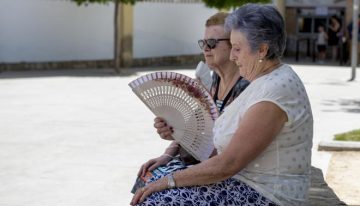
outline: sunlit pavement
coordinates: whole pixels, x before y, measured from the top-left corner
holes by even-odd
[[[169,143],[159,138],[152,127],[154,116],[132,92],[127,84],[139,75],[158,70],[156,68],[151,70],[139,69],[126,70],[124,75],[116,76],[111,69],[97,70],[30,71],[18,72],[0,72],[0,206],[7,206],[116,206],[129,205],[132,196],[130,190],[140,165],[147,160],[161,154]],[[313,165],[321,168],[326,172],[330,153],[315,151],[320,140],[331,140],[334,134],[360,128],[360,81],[348,82],[351,73],[349,67],[323,66],[303,66],[295,65],[294,68],[304,82],[311,101],[315,121],[314,134]],[[160,68],[178,72],[193,76],[193,69],[189,67],[178,71],[173,68]]]

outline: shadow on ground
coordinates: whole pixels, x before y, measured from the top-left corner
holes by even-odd
[[[335,81],[337,82],[333,81],[331,82],[324,82],[320,83],[321,85],[325,85],[340,86],[347,86],[348,81]]]
[[[60,77],[62,76],[71,77],[123,77],[137,75],[138,72],[151,72],[158,71],[175,70],[173,69],[180,70],[194,68],[195,70],[196,65],[191,65],[187,66],[169,66],[153,67],[131,68],[122,68],[120,74],[117,74],[114,70],[110,68],[94,69],[72,69],[50,70],[40,70],[18,71],[8,71],[0,72],[0,79],[23,78],[30,78],[53,77]]]
[[[360,100],[358,99],[340,99],[336,100],[325,100],[322,104],[326,106],[330,106],[333,108],[337,108],[339,109],[325,110],[322,111],[326,112],[343,112],[356,113],[360,113]]]

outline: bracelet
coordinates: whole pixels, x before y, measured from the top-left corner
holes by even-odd
[[[171,189],[176,187],[175,179],[174,181],[173,173],[169,173],[171,174],[167,175],[167,186],[170,190]]]
[[[172,159],[175,157],[168,154],[164,153],[166,154],[160,155],[163,156],[170,157]]]

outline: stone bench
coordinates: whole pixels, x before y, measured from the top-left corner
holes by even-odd
[[[337,195],[334,192],[327,184],[324,179],[323,173],[320,169],[313,167],[311,169],[311,186],[309,194],[309,198],[310,206],[331,206],[346,205],[345,203],[341,201]]]

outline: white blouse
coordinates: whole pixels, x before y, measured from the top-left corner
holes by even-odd
[[[308,198],[308,192],[310,183],[311,152],[313,133],[313,120],[312,113],[308,97],[303,84],[298,76],[289,66],[284,64],[270,73],[263,76],[253,81],[230,105],[226,107],[223,114],[216,120],[214,128],[214,144],[217,149],[218,153],[223,152],[233,136],[247,110],[254,104],[265,101],[274,103],[284,111],[287,115],[288,119],[281,131],[269,146],[255,159],[233,177],[247,184],[271,200],[280,205],[305,205]]]

